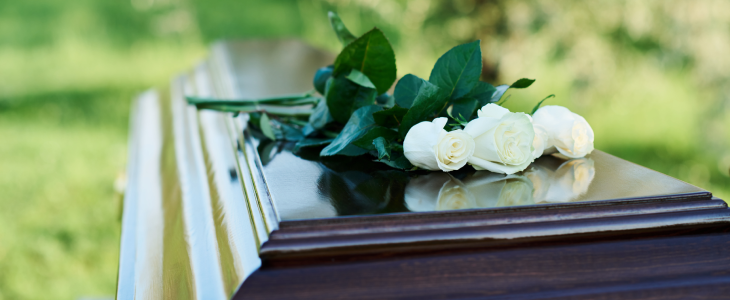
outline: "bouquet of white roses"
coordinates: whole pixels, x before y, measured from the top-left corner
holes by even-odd
[[[303,94],[261,99],[225,100],[187,97],[189,103],[202,108],[249,113],[251,123],[270,139],[296,142],[295,151],[308,147],[321,147],[320,156],[344,155],[349,156],[372,155],[374,160],[395,168],[409,170],[417,169],[455,171],[470,163],[475,169],[507,174],[523,171],[540,155],[556,152],[571,158],[583,157],[593,150],[593,132],[585,119],[563,107],[555,106],[539,107],[549,96],[538,103],[530,114],[511,112],[498,104],[508,89],[529,87],[535,80],[522,78],[510,85],[495,86],[479,80],[482,70],[482,59],[479,41],[456,46],[447,52],[436,61],[428,80],[409,74],[398,80],[393,95],[387,93],[396,79],[395,53],[384,33],[375,27],[358,38],[352,34],[336,14],[330,13],[330,23],[344,47],[332,65],[319,69],[314,76],[314,91]]]

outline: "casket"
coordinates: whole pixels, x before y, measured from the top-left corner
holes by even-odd
[[[484,171],[434,172],[408,172],[385,168],[365,158],[342,157],[320,158],[317,149],[296,149],[293,143],[270,141],[248,126],[248,115],[198,109],[186,103],[185,95],[225,99],[252,99],[309,91],[315,69],[332,63],[333,56],[296,40],[221,42],[212,47],[210,58],[189,72],[172,79],[169,86],[144,92],[136,99],[131,116],[127,187],[124,202],[117,299],[578,299],[647,299],[726,298],[730,293],[730,215],[726,203],[705,190],[597,150],[584,159],[566,160],[551,156],[542,157],[522,174],[507,176]]]

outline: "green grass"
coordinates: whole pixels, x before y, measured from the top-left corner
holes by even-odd
[[[46,299],[51,295],[58,299],[71,299],[80,295],[109,295],[114,293],[119,241],[119,214],[120,198],[115,196],[114,181],[125,164],[128,100],[133,94],[128,91],[97,91],[93,92],[75,92],[40,95],[16,100],[14,104],[0,107],[0,135],[4,142],[0,143],[0,188],[3,192],[0,201],[0,285],[0,299]]]
[[[223,37],[300,37],[323,49],[335,50],[341,47],[327,25],[326,10],[337,10],[353,32],[359,35],[377,24],[395,45],[399,77],[411,72],[425,78],[438,55],[459,42],[481,37],[486,57],[499,65],[501,84],[522,77],[538,78],[534,87],[515,92],[507,107],[525,112],[546,95],[557,94],[545,104],[562,104],[585,116],[595,131],[597,148],[713,191],[719,197],[730,200],[730,106],[724,74],[702,66],[703,60],[720,67],[728,65],[730,59],[709,47],[675,56],[686,49],[663,49],[660,43],[667,34],[679,36],[686,33],[659,29],[637,38],[635,29],[604,30],[610,16],[622,16],[622,1],[594,4],[612,7],[600,18],[585,18],[581,2],[552,4],[510,1],[502,7],[469,7],[469,1],[435,1],[427,8],[404,1],[316,1],[294,0],[268,1],[195,0],[189,1],[113,0],[57,0],[0,1],[0,299],[77,299],[84,296],[112,296],[115,291],[120,229],[120,198],[113,186],[116,179],[125,169],[129,104],[135,95],[149,87],[163,84],[176,73],[190,68],[206,54],[207,43]],[[726,32],[727,22],[705,28],[700,17],[692,23],[717,50],[730,43]],[[557,21],[526,15],[527,9],[543,5],[558,6],[548,11]],[[664,2],[649,1],[636,4],[651,8]],[[508,19],[499,23],[500,12]],[[580,42],[571,50],[571,40]],[[652,20],[665,20],[661,14]]]

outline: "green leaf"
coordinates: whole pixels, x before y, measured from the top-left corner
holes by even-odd
[[[500,85],[496,87],[494,92],[491,98],[491,103],[495,103],[499,101],[506,91],[510,88],[520,88],[518,89],[527,88],[537,80],[531,79],[523,78],[516,81],[511,85]]]
[[[375,121],[378,125],[386,127],[395,128],[399,127],[402,120],[405,115],[408,111],[408,109],[400,107],[396,105],[388,109],[374,113],[373,116]]]
[[[496,104],[500,106],[502,106],[509,100],[512,95],[508,95],[505,99],[497,103]]]
[[[365,134],[361,137],[354,141],[352,144],[361,148],[369,150],[374,150],[373,142],[376,138],[383,137],[390,141],[394,141],[398,139],[398,134],[396,131],[383,127],[378,126],[371,129]]]
[[[390,87],[396,79],[396,71],[395,54],[389,42],[382,32],[378,28],[374,28],[350,43],[340,52],[335,61],[334,74],[336,76],[349,73],[353,69],[358,70],[367,76],[376,88],[379,94],[385,93]]]
[[[383,107],[390,108],[394,106],[395,104],[394,97],[388,94],[388,93],[384,93],[376,97],[376,103],[383,106]]]
[[[306,138],[301,140],[294,146],[293,152],[297,152],[302,148],[313,147],[322,146],[330,144],[333,140],[334,139],[322,139],[310,138]]]
[[[510,87],[513,88],[517,88],[521,89],[529,87],[529,86],[537,80],[533,79],[522,78],[513,83]]]
[[[244,113],[248,113],[265,111],[265,112],[276,115],[297,116],[308,116],[312,114],[313,110],[312,105],[300,106],[292,106],[270,105],[198,105],[198,109],[208,109],[227,112]]]
[[[404,138],[410,128],[420,122],[430,119],[444,109],[448,101],[448,96],[438,87],[430,83],[426,82],[420,89],[414,101],[412,106],[405,115],[399,127],[399,131],[401,138]]]
[[[191,96],[186,96],[187,103],[198,106],[205,105],[250,105],[266,103],[267,104],[275,104],[279,105],[289,103],[293,101],[300,101],[304,99],[311,99],[317,97],[313,97],[313,91],[305,93],[286,95],[265,98],[253,99],[220,99],[206,98]]]
[[[341,43],[346,46],[353,41],[356,40],[356,36],[353,35],[346,27],[341,19],[337,14],[333,12],[329,12],[328,15],[330,23],[336,34]]]
[[[259,127],[264,135],[268,138],[272,140],[276,140],[276,137],[269,118],[267,114],[263,113],[261,116],[260,120]]]
[[[364,74],[356,69],[352,69],[350,73],[345,77],[347,78],[353,82],[360,85],[361,86],[369,88],[375,89],[375,87],[368,77]]]
[[[368,153],[368,150],[358,147],[352,144],[349,144],[342,150],[337,153],[337,155],[350,156],[359,156]]]
[[[476,41],[471,43],[460,45],[453,48],[440,57],[437,61],[433,69],[429,78],[430,82],[444,89],[450,99],[457,99],[462,97],[469,93],[478,82],[481,75],[482,65],[480,41]]]
[[[477,100],[477,107],[480,108],[487,104],[491,103],[492,96],[497,89],[489,83],[480,81],[474,87],[464,98],[472,98]]]
[[[331,76],[333,71],[333,66],[332,65],[324,67],[317,70],[314,77],[313,82],[316,91],[323,95],[325,94],[326,88],[326,84],[328,80]]]
[[[380,136],[373,140],[372,144],[377,151],[378,151],[378,160],[382,160],[383,158],[387,156],[389,161],[391,156],[390,151],[388,147],[389,142],[387,141],[385,137]]]
[[[400,144],[394,143],[389,143],[386,148],[390,156],[387,160],[382,158],[377,161],[384,163],[389,166],[393,168],[404,170],[409,170],[414,167],[407,158],[403,155],[403,148]]]
[[[407,74],[400,79],[396,85],[394,92],[395,103],[404,108],[410,108],[413,102],[421,87],[426,81],[416,76],[411,74]]]
[[[382,110],[382,107],[375,105],[371,105],[360,108],[354,112],[345,126],[338,136],[334,139],[332,143],[323,149],[320,153],[321,156],[330,156],[338,154],[351,144],[353,142],[368,132],[372,128],[376,126],[375,122],[373,118],[373,113]]]
[[[378,161],[384,163],[387,165],[393,168],[404,170],[409,170],[413,168],[414,167],[410,162],[405,156],[399,156],[389,160],[380,160]]]
[[[273,128],[273,132],[277,140],[292,141],[299,141],[305,138],[305,136],[302,131],[286,123],[281,122],[277,120],[271,120],[272,128]]]
[[[314,129],[320,129],[325,127],[326,125],[334,120],[330,114],[326,101],[320,101],[314,109],[308,120],[311,125]]]
[[[511,86],[507,85],[500,85],[496,87],[495,86],[495,90],[490,100],[490,103],[495,103],[499,102],[499,101],[504,94],[509,88]]]
[[[539,108],[544,101],[550,98],[555,97],[555,96],[556,95],[552,94],[543,99],[539,102],[537,104],[532,110],[530,114],[530,115],[534,115],[535,113]]]
[[[450,108],[450,113],[453,117],[451,118],[456,120],[456,118],[460,117],[465,120],[470,120],[474,112],[477,108],[478,103],[477,99],[464,97],[460,99],[455,100]]]
[[[375,100],[377,93],[375,89],[364,87],[353,82],[343,76],[336,76],[332,81],[327,91],[326,100],[329,112],[334,120],[342,124],[347,123],[352,113],[362,107],[375,104]]]

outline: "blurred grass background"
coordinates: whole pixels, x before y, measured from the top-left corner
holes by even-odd
[[[561,104],[586,117],[595,131],[597,148],[707,189],[730,201],[730,51],[730,1],[499,1],[471,0],[441,1],[331,0],[104,0],[32,0],[26,1],[0,0],[0,299],[78,299],[86,297],[113,297],[116,282],[121,200],[114,187],[125,167],[128,112],[131,99],[144,89],[165,83],[173,74],[188,69],[205,56],[208,43],[221,38],[299,37],[323,49],[337,51],[340,47],[327,22],[326,11],[336,10],[356,35],[376,25],[385,31],[396,49],[400,77],[410,72],[426,78],[438,55],[458,44],[481,38],[484,56],[484,79],[494,83],[509,83],[521,77],[537,78],[535,86],[514,93],[506,107],[525,112],[546,95],[557,94],[550,104]]]

